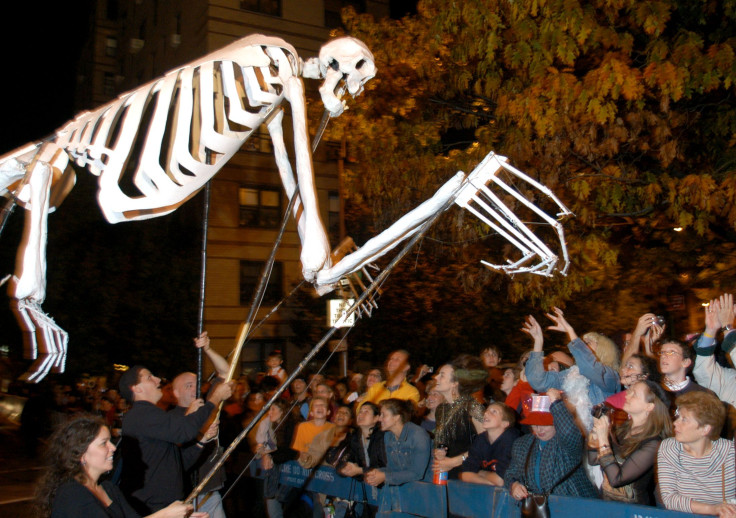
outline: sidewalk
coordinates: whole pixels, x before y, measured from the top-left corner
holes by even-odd
[[[35,488],[35,482],[42,472],[41,461],[36,458],[29,457],[25,452],[23,441],[18,428],[11,426],[2,426],[0,430],[0,518],[16,518],[24,516],[31,516],[31,503]]]

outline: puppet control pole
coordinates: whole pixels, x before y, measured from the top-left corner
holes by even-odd
[[[255,315],[251,312],[246,320],[241,326],[235,348],[228,353],[227,358],[229,359],[235,354],[239,355],[253,323]],[[272,267],[273,260],[270,265],[265,264],[255,291],[251,308],[256,307],[262,297],[266,284],[265,280]],[[294,205],[296,200],[297,190],[295,189],[294,195],[290,200],[289,204],[285,211],[285,215],[282,221],[279,234],[272,250],[272,256],[275,257],[275,251],[280,243]],[[319,126],[316,132],[312,145],[312,154],[316,151],[326,127],[331,117],[329,111],[325,110]],[[234,376],[234,367],[238,363],[231,360],[228,381],[232,380]],[[345,90],[344,84],[340,89],[338,96],[341,97]],[[217,373],[213,372],[209,379],[212,379]],[[264,318],[266,319],[272,314],[273,310]],[[248,330],[244,327],[247,322],[249,326]],[[200,327],[199,331],[200,335],[202,331]]]
[[[204,191],[204,202],[202,212],[202,240],[200,252],[201,261],[199,295],[198,315],[196,336],[198,337],[202,334],[204,325],[204,312],[206,288],[207,252],[207,243],[209,216],[209,210],[211,195],[211,181],[206,184]],[[203,371],[203,353],[202,348],[197,348],[197,369],[196,394],[201,394],[201,390]],[[205,157],[206,164],[211,164],[212,160],[211,150],[207,149]]]
[[[278,235],[274,242],[270,255],[264,266],[254,293],[248,316],[245,321],[241,324],[235,346],[230,355],[231,356],[228,374],[224,382],[227,383],[233,380],[245,342],[248,336],[267,286],[267,282],[275,261],[275,256],[282,239],[298,195],[298,184],[284,213]],[[312,145],[312,153],[316,150],[330,117],[329,113],[326,109]],[[220,402],[202,429],[206,429],[218,419],[224,402]],[[204,269],[203,265],[201,307],[203,310]],[[201,370],[198,370],[197,376],[198,384],[198,393],[202,392],[199,387],[201,377]],[[197,368],[201,369],[201,349],[199,348],[200,362]],[[206,254],[206,246],[203,244],[203,254]],[[205,266],[206,255],[203,256],[203,264]],[[206,230],[204,239],[206,242]],[[200,335],[202,331],[200,327],[199,331]],[[210,473],[207,478],[211,477]]]
[[[233,379],[245,341],[248,335],[266,288],[268,279],[272,270],[277,250],[281,242],[298,195],[298,183],[284,213],[278,236],[275,241],[268,259],[265,264],[256,287],[247,319],[241,325],[235,347],[233,351],[226,383]],[[312,152],[316,151],[325,129],[331,117],[329,111],[325,110],[319,127],[312,144]],[[344,85],[339,88],[338,98],[346,90]],[[216,411],[218,416],[222,405]]]
[[[260,411],[256,414],[236,438],[232,442],[209,472],[187,498],[184,503],[190,503],[198,496],[215,473],[221,468],[232,453],[252,429],[268,411],[273,403],[277,400],[329,340],[330,340],[339,327],[332,327],[314,347],[302,360],[298,366],[282,384]],[[454,198],[446,203],[436,214],[423,224],[421,228],[410,240],[401,251],[377,277],[373,282],[344,314],[345,319],[359,308],[385,280],[395,266],[414,246],[434,223],[454,202]]]

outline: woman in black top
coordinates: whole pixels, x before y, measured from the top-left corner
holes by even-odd
[[[594,427],[589,437],[588,446],[588,460],[591,465],[599,464],[605,476],[601,490],[603,499],[648,505],[653,505],[654,467],[659,446],[662,440],[672,435],[672,425],[669,414],[669,404],[667,396],[661,386],[649,380],[635,382],[627,390],[623,408],[631,418],[614,428],[612,434],[609,417],[604,415],[594,420]]]
[[[374,468],[382,468],[386,466],[386,455],[383,438],[384,434],[379,425],[380,409],[375,403],[367,402],[361,406],[356,419],[357,428],[353,432],[349,439],[349,453],[347,461],[339,466],[339,471],[342,475],[361,479],[364,472]]]
[[[436,408],[436,426],[434,434],[434,459],[433,468],[435,472],[449,472],[449,478],[458,478],[463,461],[467,458],[468,451],[475,436],[483,431],[483,421],[484,407],[471,395],[483,387],[487,374],[478,358],[467,354],[462,354],[451,363],[442,366],[435,377],[437,384],[434,389],[443,396],[445,401]]]
[[[38,487],[36,506],[38,516],[56,518],[139,518],[140,515],[135,512],[125,499],[118,487],[110,482],[99,483],[99,478],[113,468],[113,454],[117,448],[110,442],[110,431],[99,417],[82,415],[62,424],[51,437],[48,455],[49,459],[49,466]],[[175,502],[167,507],[149,516],[148,518],[184,518],[194,509],[191,505]],[[195,513],[190,516],[197,518],[206,518],[208,513]]]

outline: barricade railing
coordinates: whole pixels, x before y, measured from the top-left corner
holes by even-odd
[[[433,518],[447,518],[448,513],[458,517],[469,518],[502,518],[519,516],[519,507],[506,489],[451,480],[446,487],[424,482],[415,482],[404,484],[398,488],[402,513],[406,515]],[[347,500],[363,500],[363,485],[368,502],[372,505],[379,505],[381,490],[353,479],[339,475],[333,468],[324,466],[314,469],[305,469],[295,462],[289,462],[280,466],[280,483],[287,485]],[[660,508],[599,500],[552,495],[549,499],[551,516],[604,516],[608,518],[681,518],[693,515]],[[264,475],[257,467],[250,471],[256,478]]]

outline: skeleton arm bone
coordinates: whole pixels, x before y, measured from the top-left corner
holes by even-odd
[[[284,141],[283,130],[283,110],[279,110],[267,125],[272,141],[276,164],[287,196],[290,200],[295,193],[297,186]],[[298,232],[302,243],[306,238],[305,219],[299,215],[303,213],[300,199],[296,198],[292,212],[297,223]]]
[[[294,132],[294,145],[296,157],[296,166],[300,199],[304,210],[298,219],[304,220],[304,236],[302,244],[301,260],[304,278],[308,281],[312,281],[320,270],[330,266],[330,245],[319,212],[311,155],[306,122],[306,102],[303,83],[299,77],[290,77],[285,84],[285,97],[291,103]]]
[[[426,201],[398,220],[380,234],[367,242],[357,251],[348,255],[336,265],[331,268],[320,271],[317,276],[316,286],[321,287],[327,287],[337,282],[344,276],[358,270],[367,264],[374,261],[414,234],[421,226],[425,222],[437,213],[447,202],[455,196],[462,185],[465,178],[464,173],[459,172],[439,189],[432,198]]]

